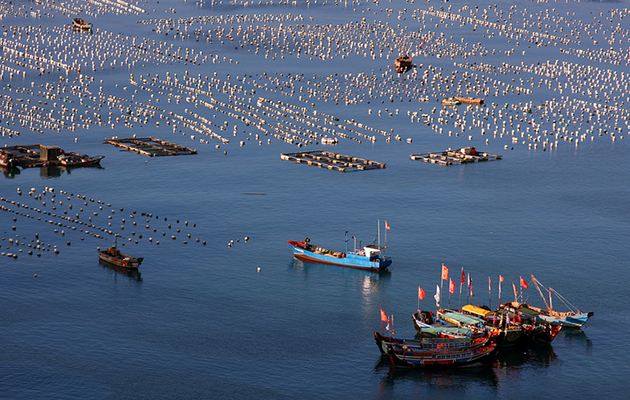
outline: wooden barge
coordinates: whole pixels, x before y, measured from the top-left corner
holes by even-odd
[[[440,152],[436,152],[423,154],[413,154],[409,157],[415,161],[422,161],[428,163],[437,164],[442,166],[446,166],[463,164],[498,160],[503,159],[501,155],[484,152],[478,152],[475,147],[466,147],[455,150],[448,150]]]
[[[281,160],[291,161],[299,164],[303,164],[340,172],[344,172],[361,171],[375,169],[385,169],[387,164],[367,159],[323,150],[312,151],[293,153],[281,153]]]
[[[107,139],[105,143],[115,146],[124,150],[137,153],[148,157],[169,156],[190,155],[197,154],[197,150],[186,147],[151,136],[152,137],[138,138],[124,138],[120,139],[116,138]]]
[[[81,167],[100,167],[100,162],[105,156],[90,156],[73,152],[67,152],[56,146],[47,146],[39,144],[33,144],[29,145],[19,145],[0,148],[0,168],[11,170],[17,168],[56,167],[72,168]]]

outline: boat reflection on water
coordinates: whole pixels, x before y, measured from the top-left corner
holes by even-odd
[[[374,369],[375,372],[387,372],[383,377],[379,385],[380,397],[387,398],[389,390],[393,388],[396,383],[403,383],[407,382],[418,383],[423,383],[429,386],[461,388],[470,385],[480,386],[479,385],[495,388],[498,384],[498,380],[495,371],[492,367],[492,362],[488,362],[459,367],[460,368],[434,369],[427,368],[422,370],[401,368],[391,368],[387,359],[383,357],[377,363]]]
[[[552,364],[557,358],[552,346],[550,345],[539,345],[527,347],[506,349],[502,351],[498,351],[496,356],[495,367],[501,369],[509,369],[513,367],[519,367],[528,364],[534,365],[538,367],[542,366],[546,367]]]
[[[126,276],[131,280],[138,282],[142,282],[142,278],[141,273],[138,269],[132,269],[120,267],[106,262],[99,259],[99,263],[104,271],[109,271],[116,279],[120,275]]]
[[[364,276],[368,277],[373,281],[377,281],[388,280],[391,276],[391,270],[383,271],[377,274],[371,273],[366,273],[366,271],[351,268],[331,267],[330,265],[311,262],[307,262],[294,258],[293,258],[289,265],[290,270],[304,271],[305,273],[321,271],[338,271],[338,273],[347,273],[356,276]]]

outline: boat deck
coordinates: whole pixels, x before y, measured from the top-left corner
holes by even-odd
[[[143,138],[124,138],[120,139],[116,138],[112,138],[105,141],[106,144],[112,145],[127,151],[138,153],[138,154],[150,157],[188,155],[197,154],[197,150],[179,145],[171,142],[153,137],[147,137]]]
[[[282,153],[280,159],[293,162],[340,172],[345,172],[360,171],[376,169],[385,169],[387,164],[367,159],[323,150],[316,151],[312,151],[293,153]]]

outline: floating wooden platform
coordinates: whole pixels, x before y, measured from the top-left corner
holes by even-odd
[[[197,154],[197,150],[186,147],[164,140],[153,137],[146,137],[144,138],[132,138],[114,139],[114,138],[106,140],[105,143],[121,148],[127,151],[134,152],[148,157],[188,155]]]
[[[501,155],[484,152],[479,152],[473,147],[466,147],[455,150],[448,150],[440,152],[436,152],[423,154],[413,154],[409,157],[415,161],[419,161],[446,166],[463,164],[498,160],[503,159]]]
[[[293,153],[281,153],[281,159],[293,162],[340,172],[347,172],[386,168],[386,164],[366,159],[323,150]]]

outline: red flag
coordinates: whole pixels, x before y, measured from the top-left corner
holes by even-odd
[[[385,311],[381,308],[380,311],[380,316],[381,322],[386,323],[390,322],[389,321],[389,319]]]
[[[460,284],[463,285],[466,281],[466,275],[464,271],[464,270],[463,266],[461,269]]]
[[[384,222],[385,229],[388,231],[392,230],[391,229],[391,227],[388,221],[386,219]]]
[[[451,279],[449,279],[449,292],[450,294],[454,294],[455,290],[455,282]]]
[[[418,287],[418,299],[420,300],[424,300],[426,295],[425,290],[420,287]]]
[[[520,286],[525,289],[528,289],[528,284],[524,278],[522,277],[520,277]]]
[[[499,275],[499,281],[500,283],[504,282],[504,278],[503,275]]]
[[[448,280],[448,267],[444,264],[442,264],[442,268],[441,277],[442,280]]]

